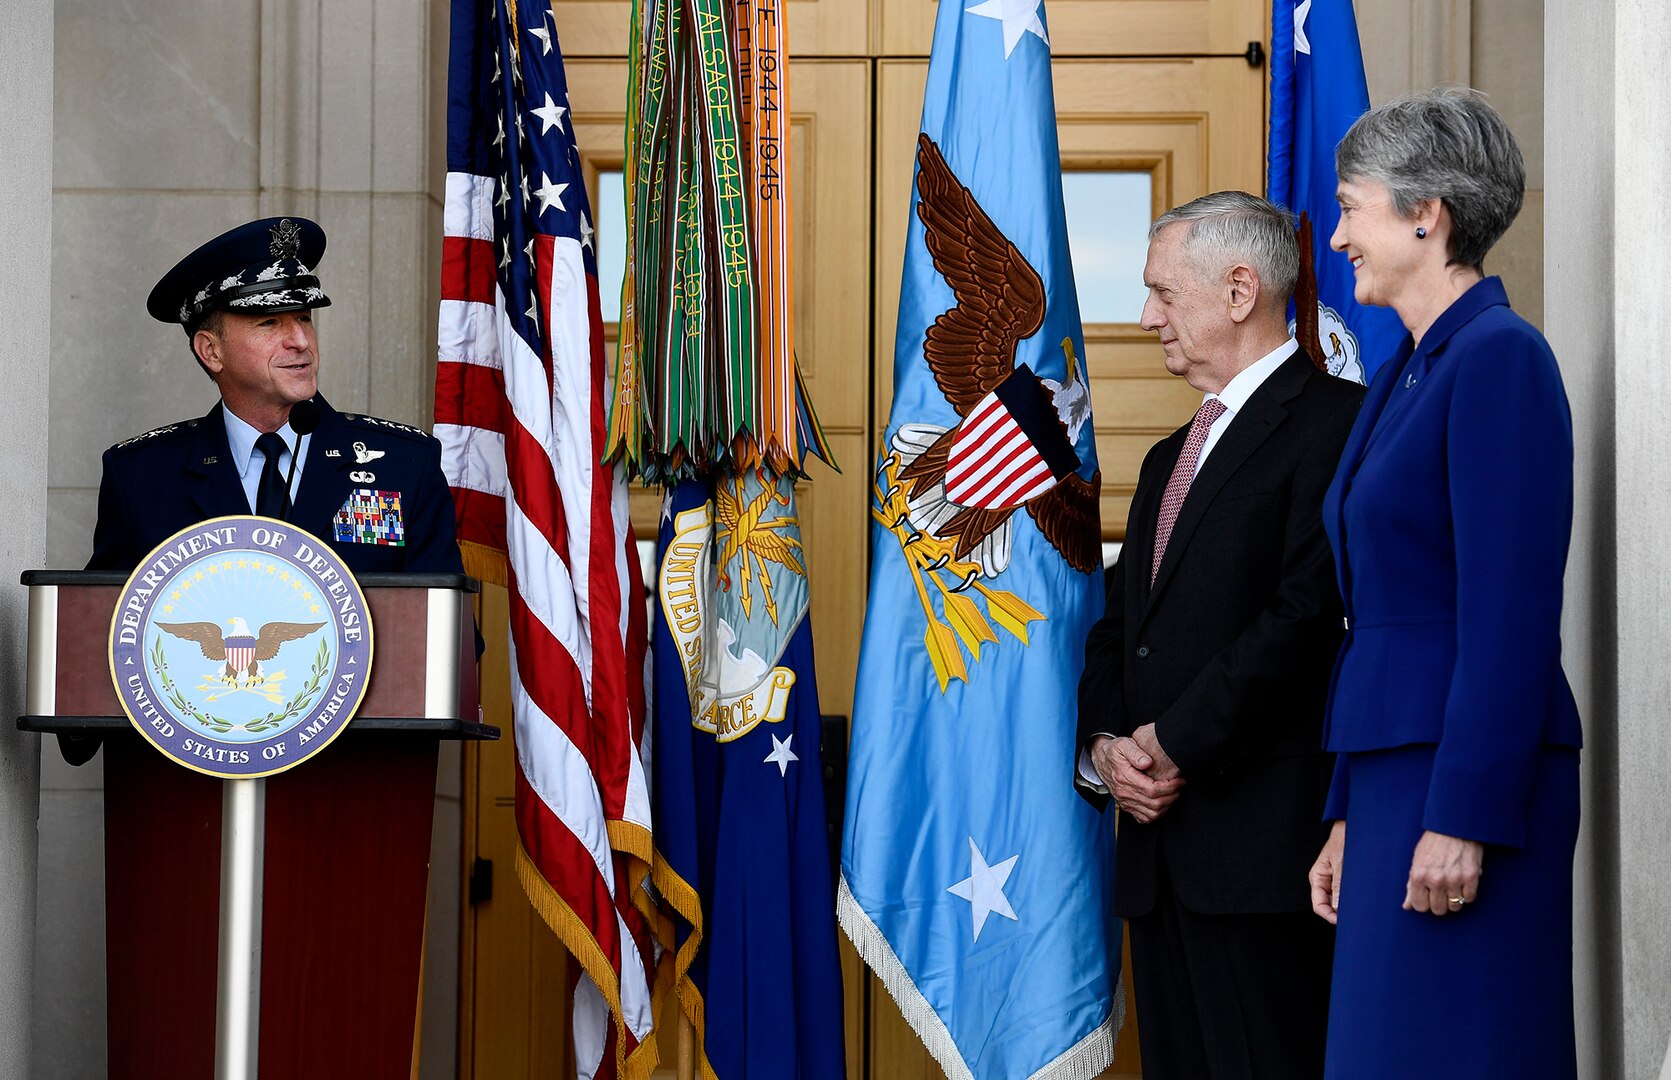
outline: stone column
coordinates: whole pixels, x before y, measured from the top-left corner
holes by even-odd
[[[1663,794],[1671,766],[1671,731],[1666,715],[1671,676],[1664,654],[1671,634],[1671,511],[1668,507],[1671,392],[1671,311],[1661,285],[1671,271],[1671,219],[1663,186],[1671,161],[1671,84],[1663,75],[1671,43],[1671,14],[1659,0],[1549,0],[1545,22],[1546,256],[1545,320],[1548,336],[1561,362],[1574,413],[1578,495],[1563,634],[1565,658],[1585,721],[1584,824],[1578,857],[1575,962],[1581,1077],[1654,1076],[1671,1030],[1671,804]]]
[[[47,503],[46,422],[50,320],[53,5],[45,0],[25,0],[10,6],[0,28],[0,148],[0,307],[0,354],[6,366],[6,392],[0,395],[0,480],[0,568],[0,1076],[31,1076],[32,990],[36,896],[36,825],[39,801],[38,739],[16,732],[13,719],[22,712],[25,657],[26,596],[17,583],[20,571],[44,564]]]

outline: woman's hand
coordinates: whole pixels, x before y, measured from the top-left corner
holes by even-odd
[[[1441,916],[1457,912],[1476,899],[1483,860],[1483,844],[1427,830],[1422,836],[1414,852],[1403,909]]]
[[[1329,836],[1308,875],[1311,888],[1312,907],[1315,913],[1332,925],[1338,922],[1338,908],[1343,862],[1344,840],[1346,825],[1345,820],[1336,820],[1333,824]]]

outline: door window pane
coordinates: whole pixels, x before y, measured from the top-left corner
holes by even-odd
[[[1062,176],[1069,242],[1082,319],[1086,323],[1138,323],[1146,294],[1141,278],[1147,250],[1147,231],[1152,219],[1152,177],[1147,171],[1065,171]]]
[[[619,171],[602,171],[597,177],[595,238],[599,281],[601,318],[604,323],[618,323],[620,318],[621,291],[624,278],[626,253],[623,173]]]

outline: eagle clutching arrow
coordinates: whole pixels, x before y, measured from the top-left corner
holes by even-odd
[[[220,627],[214,622],[156,623],[158,628],[174,636],[197,643],[206,659],[226,663],[221,677],[230,684],[242,676],[251,684],[263,678],[259,662],[274,659],[283,643],[306,637],[324,627],[324,623],[271,622],[263,625],[258,635],[252,633],[243,617],[233,617],[229,622],[231,636],[223,637]]]
[[[891,446],[904,465],[898,479],[908,486],[912,523],[955,544],[957,559],[972,557],[986,577],[1002,571],[1010,559],[1010,516],[1023,505],[1045,537],[1072,568],[1085,573],[1101,567],[1098,504],[1100,469],[1087,481],[1076,474],[1081,462],[1074,446],[1089,413],[1089,397],[1069,339],[1062,340],[1068,371],[1065,384],[1039,378],[1026,364],[1015,363],[1018,345],[1043,326],[1047,300],[1042,278],[957,179],[930,137],[920,134],[917,213],[924,226],[927,251],[958,302],[927,327],[922,350],[941,391],[962,419],[950,429],[928,424],[905,424],[896,432]]]

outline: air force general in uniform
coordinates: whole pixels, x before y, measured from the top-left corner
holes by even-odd
[[[256,513],[289,521],[327,542],[353,572],[463,573],[450,492],[440,464],[441,446],[431,435],[397,422],[334,410],[318,393],[319,358],[312,311],[331,304],[314,272],[327,242],[321,227],[303,218],[273,218],[248,223],[212,239],[179,262],[153,288],[147,306],[152,317],[183,327],[196,360],[216,384],[220,399],[205,416],[169,425],[119,443],[105,452],[90,570],[132,571],[161,541],[197,522],[221,516]],[[64,755],[76,765],[92,757],[97,740],[64,739]]]
[[[432,436],[401,423],[334,410],[318,393],[318,347],[311,312],[330,303],[313,271],[326,247],[320,226],[299,217],[251,222],[221,235],[184,258],[157,283],[147,303],[152,317],[183,327],[196,359],[217,385],[221,400],[203,417],[161,427],[105,451],[93,554],[87,569],[132,570],[158,543],[195,522],[226,515],[258,513],[287,520],[327,541],[354,572],[463,572],[448,486],[440,465],[440,445]]]

